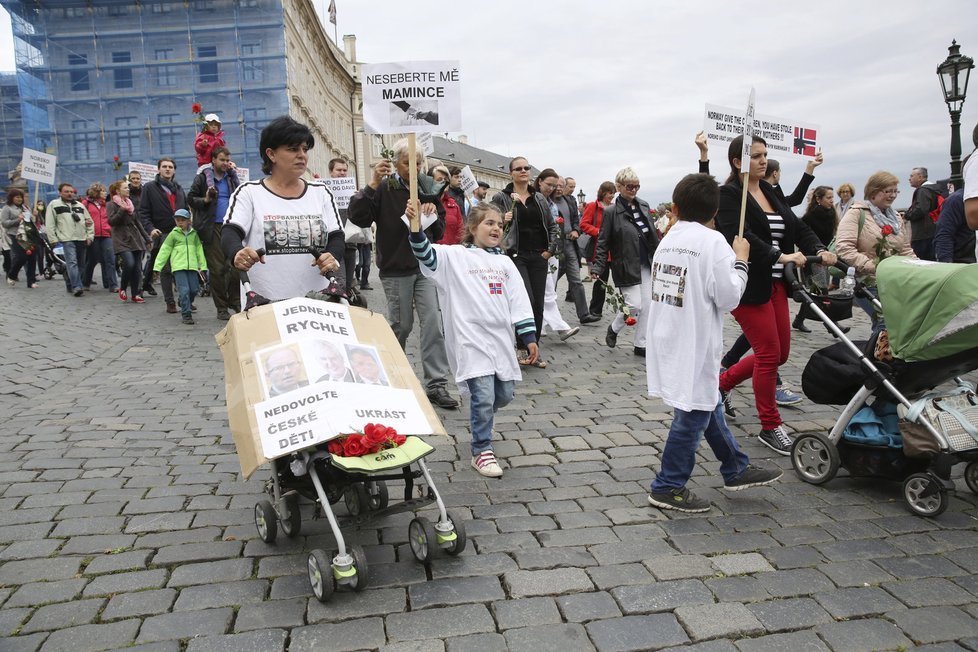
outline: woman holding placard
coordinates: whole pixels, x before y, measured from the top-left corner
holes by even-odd
[[[785,262],[804,266],[807,255],[820,255],[823,264],[835,264],[835,255],[828,251],[809,227],[792,213],[765,178],[767,170],[767,147],[764,139],[754,136],[748,163],[746,212],[743,223],[743,235],[750,243],[748,282],[740,304],[732,313],[749,341],[753,352],[721,373],[719,387],[724,395],[748,378],[752,379],[756,406],[762,429],[758,436],[763,443],[779,454],[789,455],[792,442],[783,425],[775,398],[776,379],[779,366],[787,360],[790,349],[790,319],[788,309],[788,290],[783,280],[783,269]],[[742,160],[743,137],[739,136],[730,143],[727,156],[732,172],[720,190],[720,203],[715,223],[730,243],[741,230],[741,202],[743,190]]]
[[[231,196],[221,244],[236,269],[249,272],[252,288],[260,295],[275,300],[297,297],[326,287],[322,276],[339,273],[345,239],[333,196],[322,182],[309,182],[302,178],[307,170],[308,152],[316,143],[309,128],[285,115],[270,122],[262,131],[259,144],[265,178],[241,184]],[[291,231],[299,235],[294,245],[289,239],[284,246],[277,235]],[[312,258],[310,248],[322,251],[318,258]],[[265,249],[266,255],[259,256],[258,249]],[[345,281],[340,272],[338,281]]]

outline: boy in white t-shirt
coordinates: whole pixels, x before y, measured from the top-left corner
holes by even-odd
[[[674,408],[674,416],[662,456],[659,472],[652,484],[648,500],[653,506],[685,512],[703,512],[710,509],[710,503],[693,495],[686,486],[694,467],[696,451],[702,438],[706,439],[718,460],[726,489],[737,490],[771,483],[782,475],[781,469],[769,470],[751,465],[726,425],[718,384],[720,361],[723,350],[722,334],[724,314],[737,306],[747,283],[749,245],[746,239],[737,236],[731,247],[713,225],[719,202],[719,188],[712,176],[693,173],[683,178],[673,192],[673,211],[678,220],[656,250],[652,266],[652,299],[648,321],[648,344],[656,353],[646,358],[648,393]]]

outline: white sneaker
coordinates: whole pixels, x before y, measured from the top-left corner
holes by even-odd
[[[580,327],[574,327],[564,330],[558,331],[559,337],[561,341],[565,341],[575,335],[580,331]]]
[[[478,473],[486,477],[497,478],[502,476],[503,472],[491,450],[487,450],[472,458],[471,465]]]

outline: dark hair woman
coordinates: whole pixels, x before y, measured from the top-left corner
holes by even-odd
[[[142,262],[146,251],[152,248],[153,242],[136,213],[135,208],[130,196],[130,186],[124,178],[111,184],[109,188],[110,199],[107,205],[107,220],[112,229],[111,236],[114,255],[119,256],[122,262],[122,272],[118,293],[120,300],[141,304],[145,302],[142,296]]]
[[[764,179],[767,171],[767,149],[765,140],[755,136],[751,144],[749,161],[741,161],[743,139],[742,135],[731,142],[728,151],[731,174],[720,190],[720,203],[716,221],[717,227],[731,243],[739,231],[741,198],[743,189],[741,171],[744,164],[748,170],[746,215],[743,235],[750,244],[748,282],[740,304],[732,311],[754,351],[720,374],[720,388],[724,395],[745,380],[751,378],[755,396],[755,403],[762,429],[759,435],[760,441],[782,455],[789,455],[792,442],[783,425],[775,399],[777,368],[787,360],[790,349],[790,324],[787,301],[788,293],[783,278],[783,265],[790,262],[803,267],[807,255],[820,255],[823,264],[833,264],[836,260],[807,225],[796,217]]]
[[[509,169],[512,181],[490,200],[503,214],[507,229],[502,248],[511,256],[523,279],[532,306],[538,342],[542,330],[544,303],[548,271],[547,259],[556,254],[559,244],[560,233],[547,200],[530,182],[530,166],[525,157],[517,157],[510,160]],[[517,357],[526,365],[527,352],[521,347]],[[552,176],[543,180],[556,186],[556,172]],[[538,358],[534,366],[545,368],[547,363]]]
[[[231,196],[221,242],[227,256],[237,270],[249,271],[252,288],[261,295],[274,300],[300,296],[325,288],[323,274],[339,272],[343,256],[345,239],[333,197],[323,182],[307,182],[303,177],[307,170],[308,152],[316,143],[309,128],[286,115],[270,121],[260,135],[260,151],[265,178],[240,185]],[[310,247],[324,251],[316,260],[310,257]],[[340,272],[337,277],[341,284],[346,279]],[[258,256],[258,249],[265,249],[265,256]]]
[[[36,269],[35,256],[38,250],[33,244],[20,238],[19,234],[33,228],[31,213],[29,209],[25,204],[25,194],[21,189],[13,188],[8,191],[6,204],[0,211],[0,221],[5,232],[5,242],[10,252],[9,270],[6,277],[8,285],[13,286],[19,281],[18,276],[21,269],[26,267],[27,284],[29,288],[38,288],[35,273]]]
[[[834,190],[829,186],[817,186],[813,191],[802,221],[807,224],[822,243],[830,243],[834,237],[838,225],[839,217],[834,204]],[[818,266],[810,272],[812,280],[819,288],[828,289],[830,280],[826,267]],[[803,308],[799,308],[799,312],[792,323],[792,327],[802,332],[810,332],[809,328],[804,324]],[[844,332],[848,331],[848,326],[839,326]]]

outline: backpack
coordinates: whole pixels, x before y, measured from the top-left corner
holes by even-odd
[[[933,187],[936,197],[936,207],[931,211],[928,214],[932,221],[932,222],[936,223],[939,218],[943,204],[948,195],[946,184],[939,183],[934,185]]]

